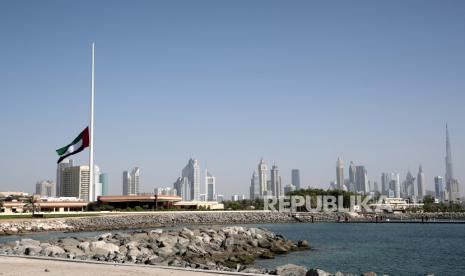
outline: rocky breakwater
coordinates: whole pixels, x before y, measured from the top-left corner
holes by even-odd
[[[129,233],[108,233],[95,237],[89,237],[55,238],[44,241],[25,239],[6,244],[0,245],[0,254],[55,257],[67,259],[90,260],[118,263],[129,263],[183,267],[211,270],[234,271],[239,271],[259,273],[268,273],[266,269],[252,266],[256,258],[272,258],[277,254],[284,254],[292,251],[309,249],[308,241],[300,241],[296,243],[282,236],[261,228],[227,227],[218,228],[210,227],[206,228],[172,230],[166,231],[159,229],[148,231],[140,231]]]
[[[24,220],[5,222],[0,222],[0,235],[12,235],[16,234],[33,232],[54,231],[70,231],[74,230],[74,227],[68,224],[64,221],[59,219],[44,219],[36,220],[28,219]]]
[[[112,230],[134,228],[145,228],[185,224],[191,225],[194,224],[229,224],[262,223],[283,223],[296,222],[296,220],[287,213],[255,211],[253,212],[248,211],[244,212],[237,211],[229,212],[212,211],[200,212],[186,211],[188,212],[168,212],[129,214],[106,215],[89,217],[75,218],[69,218],[64,220],[65,224],[70,226],[76,231]]]

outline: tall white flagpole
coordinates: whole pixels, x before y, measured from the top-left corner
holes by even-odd
[[[91,95],[90,118],[90,130],[89,153],[89,201],[93,201],[94,187],[94,166],[93,145],[94,123],[94,100],[95,84],[94,71],[95,73],[94,66],[94,50],[95,46],[93,42],[92,45],[92,75],[91,80],[92,78],[91,89]]]

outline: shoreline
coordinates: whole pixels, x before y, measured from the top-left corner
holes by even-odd
[[[44,232],[83,232],[121,230],[127,230],[144,228],[169,227],[180,225],[219,225],[252,224],[295,223],[313,223],[330,222],[337,223],[340,218],[340,223],[422,223],[422,217],[429,217],[425,224],[438,223],[465,223],[465,213],[423,213],[401,214],[382,214],[383,220],[375,221],[375,215],[359,216],[351,216],[347,214],[329,213],[300,213],[296,214],[265,211],[177,211],[173,212],[165,211],[157,212],[139,212],[103,213],[98,215],[77,217],[49,218],[28,218],[0,220],[0,236]],[[343,221],[347,216],[348,222]]]

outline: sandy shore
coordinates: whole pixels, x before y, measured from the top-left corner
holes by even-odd
[[[16,276],[19,275],[50,276],[55,275],[59,276],[78,275],[96,275],[115,276],[134,275],[143,276],[147,275],[168,276],[176,275],[199,276],[209,276],[217,274],[228,275],[254,275],[250,274],[225,272],[214,272],[202,271],[168,267],[159,267],[143,265],[120,265],[90,262],[83,262],[60,260],[56,260],[33,258],[14,257],[0,256],[0,275]]]

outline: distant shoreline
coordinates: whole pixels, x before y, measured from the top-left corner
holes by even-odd
[[[172,212],[164,211],[162,212],[131,212],[109,213],[87,216],[83,212],[83,216],[56,218],[28,218],[0,220],[0,235],[11,235],[27,233],[56,231],[61,232],[78,232],[108,230],[130,229],[185,225],[242,224],[290,223],[345,222],[377,222],[386,223],[388,219],[390,223],[406,222],[421,223],[423,218],[425,223],[447,223],[451,221],[455,223],[465,223],[465,213],[428,213],[394,214],[363,216],[350,216],[346,214],[330,213],[302,213],[296,214],[262,211],[180,211]]]

